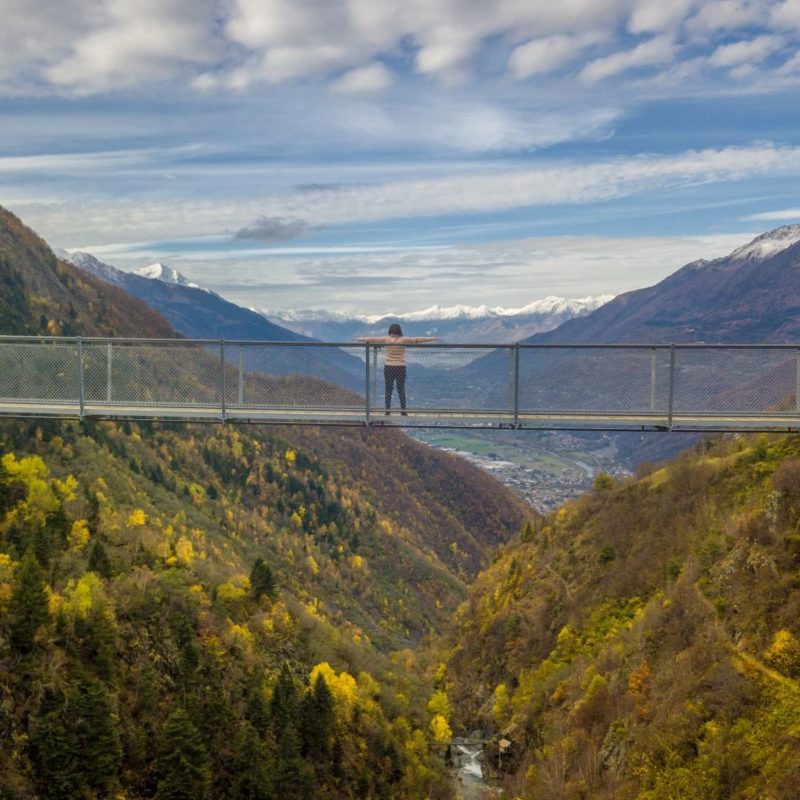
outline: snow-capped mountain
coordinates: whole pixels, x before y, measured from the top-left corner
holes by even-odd
[[[749,243],[733,251],[728,258],[732,260],[748,259],[753,260],[764,260],[770,258],[800,242],[800,225],[786,225],[761,235]]]
[[[398,322],[407,327],[407,332],[416,335],[433,335],[450,343],[479,342],[504,343],[516,341],[538,332],[549,330],[576,316],[584,316],[612,299],[612,294],[603,296],[568,299],[550,296],[519,308],[459,305],[446,307],[436,305],[419,311],[370,315],[350,315],[319,309],[304,309],[285,311],[263,310],[264,316],[276,323],[302,334],[330,341],[339,340],[345,341],[357,336],[384,334],[391,323]]]
[[[188,280],[188,279],[176,270],[160,262],[154,262],[156,263],[131,271],[135,274],[145,278],[157,280],[168,283],[195,288],[202,288],[197,284]]]

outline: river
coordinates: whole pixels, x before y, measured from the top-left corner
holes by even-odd
[[[453,744],[453,754],[457,769],[456,777],[458,789],[458,800],[488,800],[488,798],[496,798],[498,790],[488,787],[484,779],[481,764],[483,750],[481,746],[463,743],[459,743],[456,739]]]

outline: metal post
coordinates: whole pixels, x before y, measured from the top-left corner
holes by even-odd
[[[800,414],[800,348],[797,353],[796,380],[796,402],[795,406],[796,410],[796,413]]]
[[[112,399],[112,356],[112,350],[113,346],[110,341],[107,345],[107,375],[106,402],[111,403]]]
[[[513,367],[514,377],[513,414],[513,426],[516,430],[518,426],[519,410],[519,393],[520,389],[519,380],[520,376],[519,371],[520,349],[518,344],[513,345],[514,359],[514,363]]]
[[[373,348],[373,357],[372,388],[372,402],[374,406],[378,405],[377,385],[378,373],[378,347],[376,344]]]
[[[370,422],[370,349],[369,345],[365,345],[365,423],[369,428]]]
[[[238,387],[238,402],[239,406],[244,406],[244,350],[243,345],[239,344],[239,364]]]
[[[84,420],[85,398],[84,373],[83,370],[83,345],[80,335],[77,339],[78,373],[79,403],[79,415],[81,420]]]
[[[221,385],[221,418],[222,422],[226,422],[226,376],[225,363],[224,340],[220,340],[219,344],[220,348]]]
[[[515,380],[515,367],[514,346],[512,345],[509,349],[509,399],[508,406],[512,413],[514,408]]]
[[[668,425],[670,430],[672,429],[673,421],[673,408],[675,388],[675,344],[670,344],[670,365],[669,390],[668,413]]]
[[[655,413],[656,407],[656,391],[657,369],[657,352],[656,347],[652,348],[651,361],[651,381],[650,404],[650,411]]]

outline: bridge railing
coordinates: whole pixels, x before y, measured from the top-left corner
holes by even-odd
[[[406,416],[402,416],[396,385],[391,400],[392,424],[539,428],[800,429],[800,345],[454,345],[436,344],[406,345]],[[36,416],[114,416],[382,425],[385,421],[384,371],[387,347],[354,343],[273,342],[210,340],[170,340],[0,336],[0,414]]]

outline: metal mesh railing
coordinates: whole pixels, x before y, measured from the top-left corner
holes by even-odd
[[[404,410],[408,418],[390,420],[403,425],[488,425],[510,427],[631,427],[739,429],[800,427],[800,347],[785,345],[743,346],[677,345],[405,345],[401,354],[407,364],[401,374],[392,364],[399,352],[386,345],[266,342],[0,337],[0,414],[143,416],[172,418],[375,423],[383,421],[389,388],[392,415]]]

